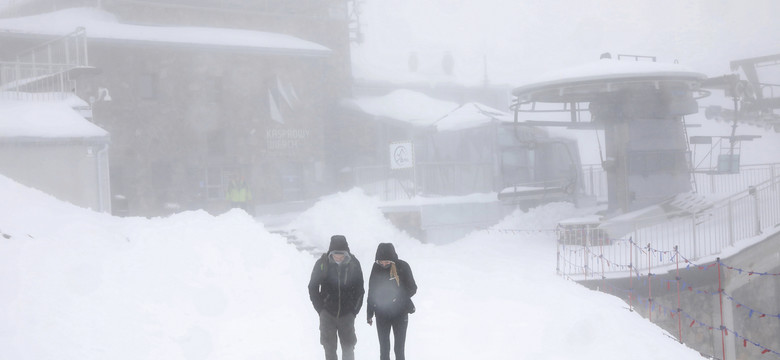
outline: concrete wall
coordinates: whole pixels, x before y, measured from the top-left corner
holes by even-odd
[[[616,295],[629,302],[629,290],[633,289],[632,308],[666,330],[675,338],[679,337],[679,329],[682,328],[682,342],[706,355],[722,358],[724,344],[726,349],[726,359],[750,360],[755,359],[765,359],[775,355],[761,353],[762,349],[750,343],[743,347],[743,337],[775,352],[780,351],[780,319],[776,317],[760,317],[760,311],[769,315],[780,315],[780,276],[749,275],[748,271],[773,274],[780,274],[780,228],[774,227],[774,233],[759,243],[721,260],[721,283],[726,295],[723,299],[723,325],[730,330],[724,341],[721,337],[721,301],[718,292],[718,268],[716,262],[704,263],[691,266],[681,261],[679,274],[681,287],[679,307],[685,314],[681,317],[670,315],[678,309],[677,275],[675,271],[656,274],[648,281],[647,273],[640,277],[615,279],[582,281],[582,285]],[[648,308],[648,298],[652,298],[653,309]],[[733,331],[737,332],[740,337],[734,337]],[[751,317],[749,308],[755,310]]]

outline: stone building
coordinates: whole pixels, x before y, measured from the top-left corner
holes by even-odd
[[[333,171],[327,156],[326,145],[334,140],[328,132],[339,97],[348,96],[350,75],[349,56],[350,29],[349,0],[313,1],[158,0],[154,1],[124,0],[31,0],[7,7],[0,16],[0,42],[4,64],[12,64],[22,50],[47,43],[83,27],[86,39],[84,49],[77,50],[87,60],[68,70],[68,90],[91,103],[91,120],[111,134],[110,171],[114,213],[137,215],[159,215],[181,210],[202,208],[214,212],[227,210],[225,191],[230,178],[243,177],[251,190],[253,205],[301,200],[315,197],[333,190]],[[22,62],[47,63],[46,54]],[[48,48],[48,56],[66,56]]]

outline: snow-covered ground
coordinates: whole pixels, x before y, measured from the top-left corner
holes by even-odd
[[[215,217],[201,211],[180,213],[166,218],[119,218],[75,207],[0,176],[0,335],[3,359],[321,359],[317,320],[305,289],[315,256],[288,243],[285,238],[268,232],[265,226],[238,209]],[[545,232],[508,233],[495,231],[477,232],[446,246],[424,245],[392,227],[378,209],[378,202],[355,190],[326,197],[291,221],[302,241],[322,249],[332,234],[344,234],[367,275],[378,242],[394,242],[401,257],[411,263],[420,289],[415,299],[418,311],[411,316],[407,350],[409,358],[426,359],[698,359],[699,354],[672,339],[660,328],[628,310],[620,299],[590,290],[556,276],[553,234]],[[589,212],[558,202],[525,213],[516,211],[492,229],[552,228],[558,220]],[[375,329],[367,325],[362,311],[357,320],[357,358],[376,358],[378,351]]]

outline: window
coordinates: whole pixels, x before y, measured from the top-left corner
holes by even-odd
[[[503,186],[509,186],[533,183],[534,179],[533,169],[534,167],[534,151],[522,147],[502,148],[501,157],[501,175],[503,179]]]
[[[145,99],[149,100],[153,99],[157,99],[158,95],[158,78],[157,74],[151,73],[145,73],[140,76],[138,82],[139,96],[141,99]]]
[[[207,196],[208,200],[221,199],[224,197],[223,184],[223,172],[221,168],[217,167],[213,167],[206,169],[205,184],[204,183]]]
[[[209,76],[204,78],[203,80],[205,84],[204,92],[205,96],[210,102],[217,103],[221,103],[223,99],[223,80],[221,76]]]
[[[686,153],[683,151],[668,150],[666,151],[637,151],[629,153],[629,173],[633,175],[646,175],[662,173],[678,173],[687,171],[687,166]]]
[[[209,155],[214,156],[223,156],[226,154],[226,150],[225,131],[221,129],[212,131],[208,134],[207,143],[207,150]]]

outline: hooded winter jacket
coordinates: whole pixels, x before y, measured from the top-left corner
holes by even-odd
[[[332,238],[328,253],[322,255],[315,263],[308,286],[309,295],[314,308],[319,313],[324,310],[337,317],[347,314],[357,315],[362,307],[364,292],[364,280],[360,263],[350,252],[343,236],[337,235]],[[332,251],[345,251],[347,255],[341,264],[337,264],[331,255]]]
[[[414,306],[410,298],[416,294],[417,286],[410,267],[408,263],[399,259],[393,245],[389,243],[380,243],[377,249],[376,260],[390,260],[395,264],[385,268],[374,261],[369,280],[369,287],[367,301],[367,316],[370,320],[375,314],[379,317],[392,318],[414,311]],[[393,276],[393,268],[395,268],[396,276]]]

